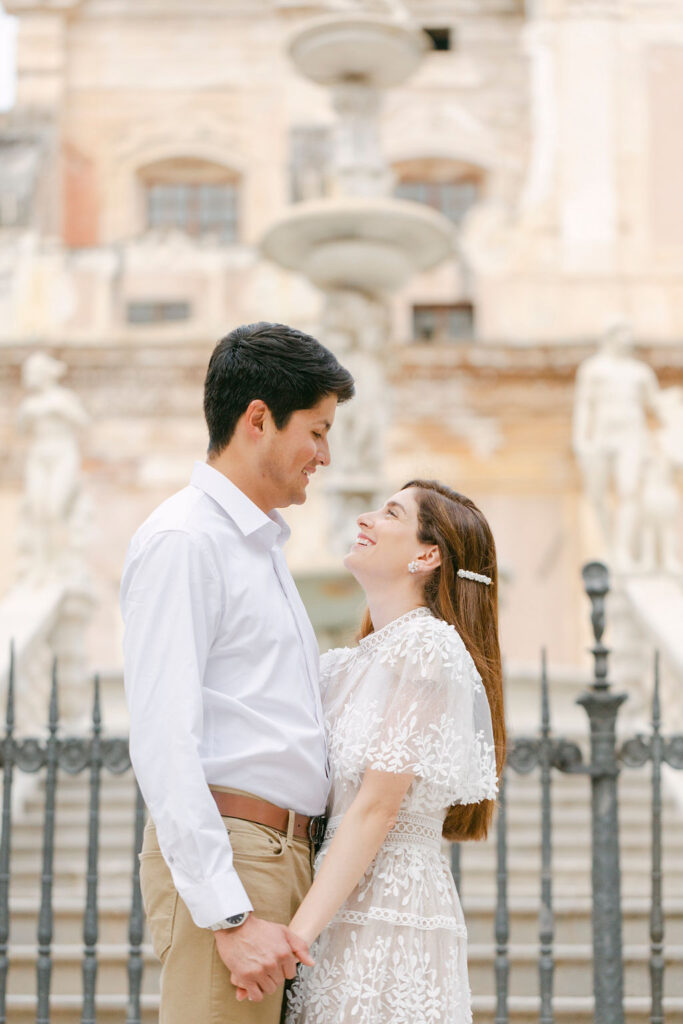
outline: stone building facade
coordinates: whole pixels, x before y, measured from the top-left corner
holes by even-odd
[[[386,477],[395,487],[412,476],[439,476],[476,499],[493,522],[503,574],[502,636],[509,669],[524,676],[545,643],[558,678],[582,664],[586,636],[578,566],[591,552],[580,523],[581,485],[572,450],[572,410],[576,369],[615,315],[631,322],[640,356],[653,367],[662,385],[683,384],[683,145],[676,127],[683,98],[683,4],[678,0],[409,0],[405,4],[301,3],[288,0],[5,0],[6,9],[19,17],[17,103],[0,123],[0,590],[14,580],[24,449],[16,427],[22,361],[35,349],[50,351],[69,366],[64,383],[78,393],[92,420],[83,442],[85,476],[94,510],[91,562],[100,602],[91,636],[91,662],[106,669],[120,665],[117,582],[128,538],[145,514],[186,479],[207,443],[201,415],[201,383],[211,347],[232,325],[262,319],[290,322],[315,334],[320,330],[321,295],[307,281],[264,260],[258,245],[268,227],[290,203],[328,194],[327,162],[333,114],[327,92],[298,76],[287,56],[288,38],[309,19],[334,12],[402,7],[428,32],[432,47],[415,76],[386,95],[380,130],[396,194],[438,206],[454,223],[454,257],[416,276],[391,299],[392,355],[387,371],[391,400]],[[350,621],[354,604],[337,575],[323,483],[313,482],[309,503],[289,515],[294,529],[290,560],[322,626],[338,606]]]

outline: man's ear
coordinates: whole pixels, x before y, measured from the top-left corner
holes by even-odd
[[[248,436],[255,440],[263,435],[266,420],[270,414],[266,403],[259,399],[255,399],[251,401],[244,414],[244,426]]]

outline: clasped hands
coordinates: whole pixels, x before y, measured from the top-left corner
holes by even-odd
[[[236,997],[239,1002],[246,999],[256,1002],[261,1001],[264,995],[273,993],[285,980],[295,978],[298,961],[313,967],[308,944],[285,926],[258,918],[252,912],[243,925],[233,930],[217,930],[214,935],[219,956],[230,971],[231,982],[237,988]]]

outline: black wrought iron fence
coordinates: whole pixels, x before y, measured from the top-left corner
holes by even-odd
[[[83,919],[82,1003],[81,1024],[95,1024],[97,969],[100,796],[101,776],[104,770],[119,776],[131,768],[127,737],[102,738],[99,678],[95,678],[91,736],[59,738],[57,665],[53,665],[46,738],[15,738],[15,658],[11,653],[6,708],[5,733],[2,745],[3,790],[0,847],[0,1024],[6,1024],[10,926],[10,860],[12,840],[12,796],[14,769],[33,774],[45,768],[45,785],[40,902],[37,932],[36,985],[36,1024],[51,1024],[50,997],[52,966],[55,821],[58,768],[73,776],[89,769],[89,790],[86,895]],[[145,808],[140,791],[136,786],[135,816],[131,877],[131,903],[128,933],[128,996],[125,1024],[140,1024],[140,997],[143,966],[142,947],[144,924],[139,879],[139,854],[142,844]]]
[[[618,778],[622,767],[641,767],[651,761],[651,897],[649,921],[650,1024],[664,1024],[664,915],[662,895],[662,765],[683,770],[683,735],[662,736],[658,658],[655,663],[651,731],[617,744],[616,720],[626,695],[612,692],[607,673],[608,650],[603,643],[608,575],[605,565],[590,562],[583,570],[594,635],[594,679],[578,702],[587,712],[590,730],[586,758],[575,740],[552,735],[545,654],[541,665],[541,725],[537,737],[518,737],[511,742],[506,770],[524,775],[538,768],[540,781],[540,850],[538,940],[539,1024],[554,1023],[554,926],[552,852],[552,772],[585,777],[590,781],[592,857],[592,920],[594,1024],[624,1024],[620,847],[618,820]],[[89,772],[88,839],[83,927],[81,1024],[95,1024],[98,963],[98,895],[102,772],[118,775],[131,768],[126,737],[103,737],[99,681],[95,680],[91,730],[88,736],[59,737],[57,670],[53,669],[46,738],[19,738],[14,735],[15,671],[12,657],[7,695],[5,735],[0,746],[3,780],[0,852],[0,1024],[6,1024],[7,982],[9,968],[12,795],[14,771],[36,773],[44,769],[44,806],[40,906],[37,928],[36,986],[36,1024],[50,1024],[50,997],[52,966],[55,828],[58,768],[71,775]],[[506,777],[500,787],[496,841],[496,900],[494,926],[495,1024],[509,1024],[510,932]],[[136,786],[128,936],[126,1024],[141,1024],[143,916],[139,882],[138,854],[141,847],[145,812],[141,795]],[[460,847],[452,845],[452,871],[459,887],[461,879]]]

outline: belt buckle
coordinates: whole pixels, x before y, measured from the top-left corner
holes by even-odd
[[[312,844],[316,852],[316,854],[322,845],[326,831],[327,819],[325,815],[318,815],[310,818],[307,828],[307,832],[308,838]]]

